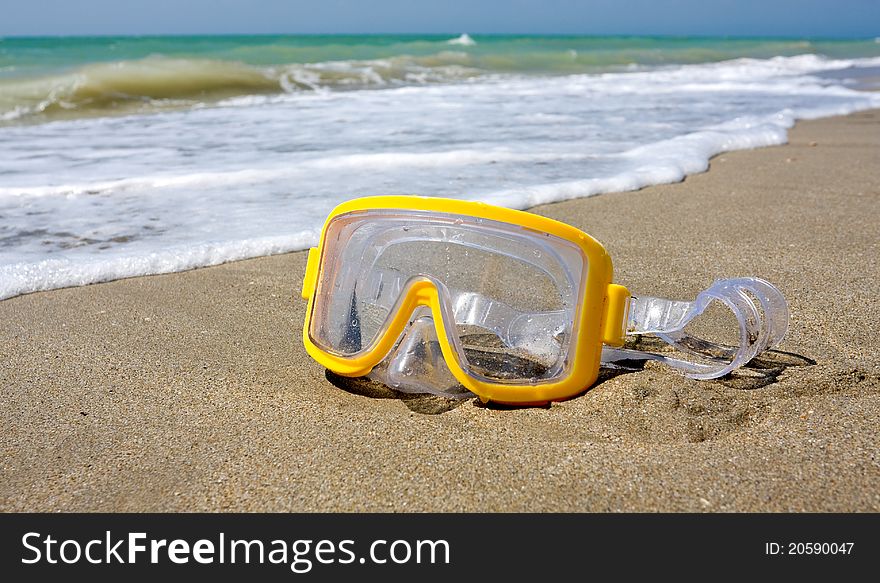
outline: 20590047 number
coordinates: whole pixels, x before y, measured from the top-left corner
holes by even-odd
[[[851,542],[838,543],[818,542],[801,542],[793,543],[788,543],[787,555],[851,555],[855,543]]]

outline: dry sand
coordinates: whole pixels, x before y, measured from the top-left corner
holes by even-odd
[[[689,380],[660,365],[606,379],[583,395],[547,408],[508,409],[420,396],[404,396],[354,383],[328,382],[324,369],[307,357],[300,338],[304,306],[298,295],[306,257],[302,252],[174,274],[27,295],[0,302],[0,386],[3,398],[0,475],[0,509],[39,511],[377,511],[382,510],[561,511],[880,511],[880,356],[880,248],[880,111],[797,124],[788,146],[725,154],[713,160],[711,170],[676,184],[540,207],[537,211],[580,227],[605,243],[615,261],[616,279],[634,292],[688,299],[718,276],[759,275],[777,284],[789,299],[793,316],[789,336],[759,371],[710,382]]]

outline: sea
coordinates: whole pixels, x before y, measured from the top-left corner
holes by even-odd
[[[457,34],[426,36],[208,36],[0,38],[0,300],[27,293],[141,275],[173,272],[235,260],[304,249],[316,243],[325,216],[340,202],[365,195],[412,194],[479,200],[514,208],[674,182],[706,169],[710,158],[721,152],[784,143],[793,122],[880,107],[876,83],[880,75],[880,38],[850,40],[596,36],[492,36]]]

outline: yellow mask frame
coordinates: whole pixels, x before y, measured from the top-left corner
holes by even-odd
[[[340,204],[328,215],[322,230],[319,245],[309,249],[301,296],[308,301],[302,336],[305,348],[309,355],[326,368],[341,376],[356,377],[366,375],[385,358],[403,332],[414,310],[425,305],[432,313],[441,350],[450,372],[465,387],[485,402],[491,401],[506,404],[535,404],[570,398],[591,387],[598,377],[603,345],[622,346],[626,331],[630,294],[625,287],[612,283],[612,262],[604,247],[596,240],[573,226],[539,215],[478,202],[428,197],[395,195],[357,198]],[[475,378],[466,372],[449,340],[440,311],[440,299],[437,287],[428,279],[415,281],[408,289],[386,331],[368,351],[351,357],[334,354],[318,346],[309,336],[318,283],[322,272],[328,225],[337,217],[353,212],[388,209],[413,210],[453,214],[490,220],[552,235],[577,245],[587,260],[587,269],[577,322],[572,322],[572,366],[566,375],[555,380],[531,384],[494,383]]]

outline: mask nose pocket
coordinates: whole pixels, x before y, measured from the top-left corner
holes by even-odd
[[[466,398],[474,395],[461,385],[448,369],[438,340],[433,316],[429,308],[421,306],[413,312],[411,319],[395,346],[383,360],[370,372],[369,377],[399,391],[411,393],[429,393],[452,398]]]

